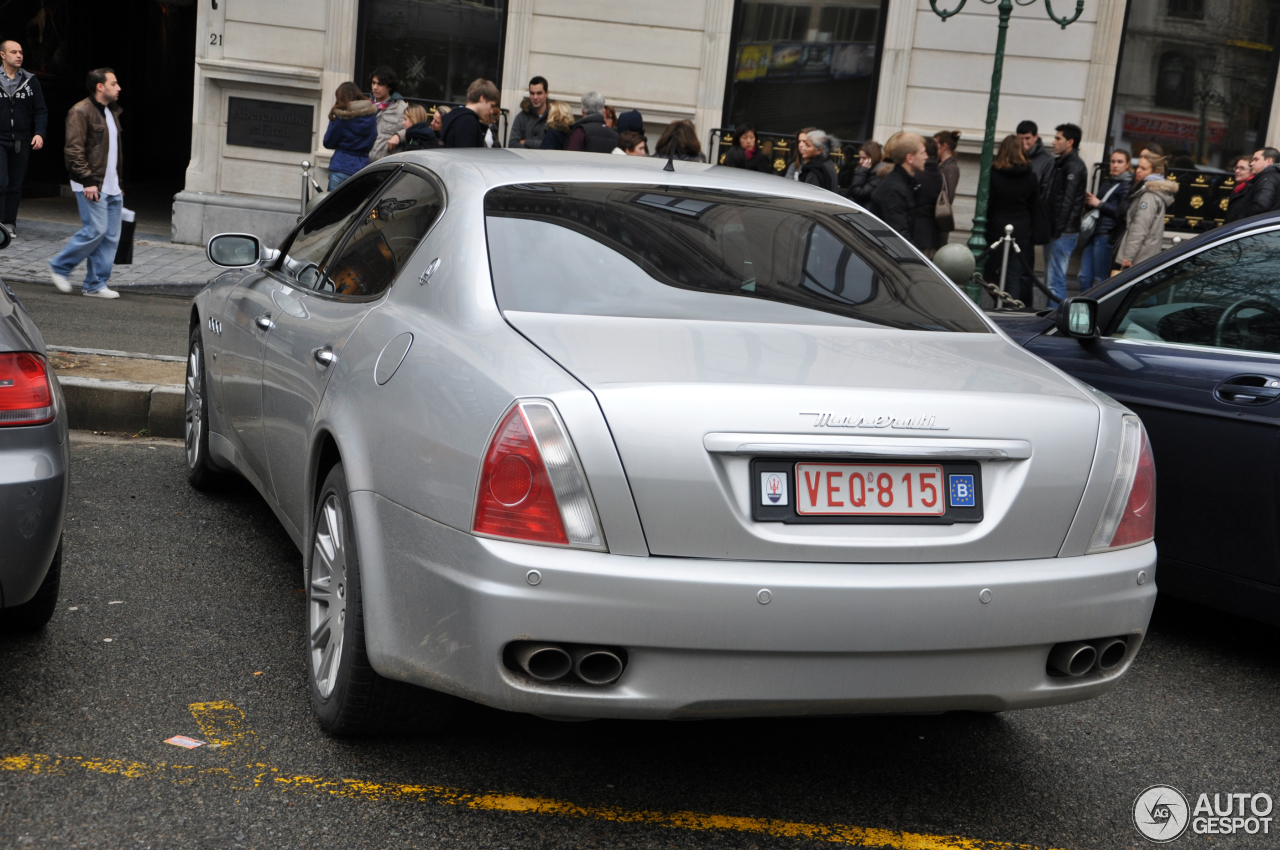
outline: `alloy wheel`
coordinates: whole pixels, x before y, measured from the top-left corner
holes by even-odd
[[[184,431],[188,468],[194,470],[201,459],[199,455],[203,424],[202,417],[202,373],[201,350],[200,345],[192,345],[188,359],[185,392],[185,422]]]
[[[311,561],[309,615],[309,643],[312,674],[320,697],[326,699],[332,694],[336,683],[343,649],[347,595],[345,517],[341,502],[336,494],[330,493],[325,501],[319,517]]]

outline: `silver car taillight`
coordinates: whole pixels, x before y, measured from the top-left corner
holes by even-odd
[[[1138,417],[1134,415],[1124,415],[1122,423],[1121,445],[1110,490],[1089,548],[1090,553],[1142,544],[1154,538],[1156,495],[1155,466],[1146,433]]]
[[[473,524],[474,532],[497,537],[606,551],[605,540],[583,469],[558,413],[550,402],[536,399],[517,402],[504,417],[491,440],[481,472]]]

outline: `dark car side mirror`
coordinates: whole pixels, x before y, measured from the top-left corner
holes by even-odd
[[[265,254],[261,240],[251,234],[235,233],[218,234],[211,238],[206,248],[206,255],[211,264],[224,268],[246,268],[257,264],[263,259]]]
[[[1057,310],[1055,321],[1058,332],[1064,336],[1081,340],[1094,339],[1098,336],[1097,320],[1098,314],[1098,302],[1092,298],[1082,297],[1072,297],[1064,300]]]

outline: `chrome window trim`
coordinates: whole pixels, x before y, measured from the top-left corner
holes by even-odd
[[[1280,361],[1280,354],[1256,351],[1245,349],[1233,349],[1193,344],[1167,342],[1160,340],[1148,340],[1128,339],[1116,337],[1104,337],[1107,339],[1118,344],[1157,347],[1165,347],[1200,353],[1221,354],[1227,354],[1239,357],[1256,357]]]

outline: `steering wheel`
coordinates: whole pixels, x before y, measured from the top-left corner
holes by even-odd
[[[1223,334],[1226,327],[1243,310],[1251,308],[1258,309],[1271,314],[1280,321],[1280,307],[1266,299],[1250,296],[1238,300],[1226,308],[1217,321],[1214,336],[1214,343],[1215,347],[1221,347]]]

